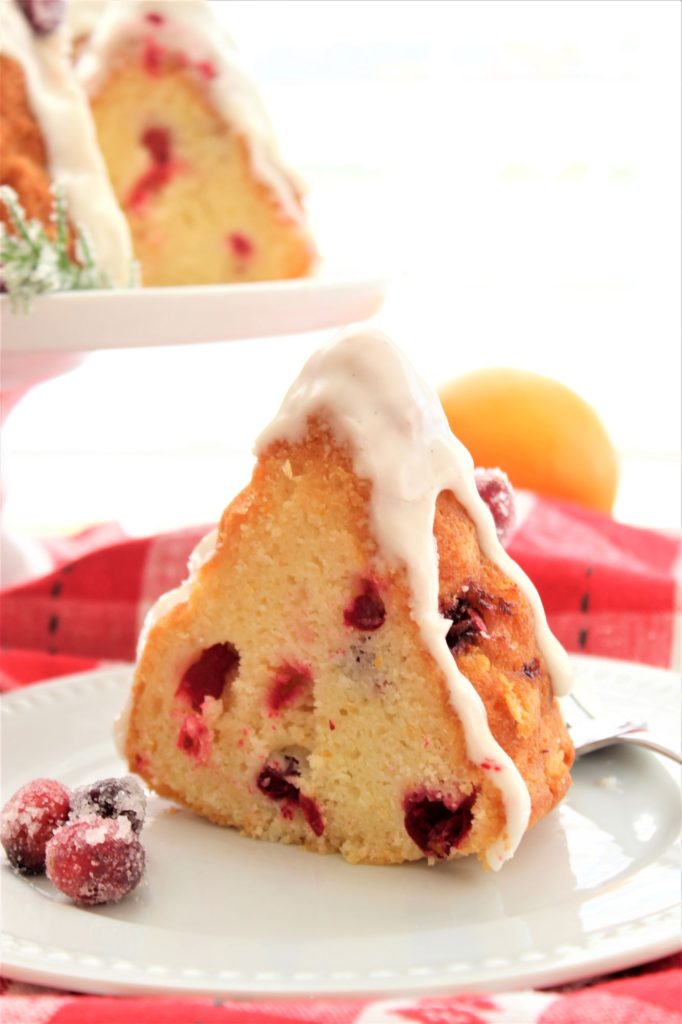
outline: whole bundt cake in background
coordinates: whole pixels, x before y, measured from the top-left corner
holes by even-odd
[[[251,837],[301,844],[319,852],[338,851],[350,862],[393,863],[420,858],[447,859],[474,853],[495,869],[513,854],[528,826],[552,809],[568,790],[573,751],[555,698],[570,685],[567,658],[548,628],[537,592],[500,546],[492,516],[477,492],[472,460],[450,432],[436,396],[418,379],[397,349],[379,333],[348,334],[312,357],[257,445],[258,459],[251,483],[225,510],[218,528],[193,554],[188,581],[155,604],[144,629],[128,712],[120,724],[129,764],[152,788],[220,824],[234,826]]]
[[[206,0],[116,0],[108,4],[82,47],[76,68],[90,100],[99,140],[116,195],[128,219],[144,285],[164,285],[252,281],[297,277],[311,272],[316,254],[304,217],[299,188],[279,155],[272,131],[253,84],[238,63],[237,54]]]
[[[62,192],[72,228],[77,226],[85,231],[98,267],[115,285],[127,285],[131,279],[132,248],[128,227],[114,195],[98,145],[89,107],[70,63],[68,34],[62,20],[62,4],[41,5],[22,0],[2,0],[0,7],[0,184],[11,187],[28,218],[40,220],[49,234],[55,231],[54,214],[55,186]],[[0,220],[12,231],[11,217],[5,203],[0,200]]]

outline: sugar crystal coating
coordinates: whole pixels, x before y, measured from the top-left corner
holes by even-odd
[[[140,833],[144,822],[146,811],[146,796],[140,783],[131,775],[120,778],[106,778],[74,790],[72,798],[71,819],[78,819],[92,817],[113,818],[124,817],[128,819],[134,831]]]
[[[46,856],[46,874],[54,885],[77,904],[87,906],[119,901],[138,885],[144,874],[146,855],[127,818],[110,818],[92,817],[70,822],[57,830],[47,845]]]
[[[0,841],[13,868],[24,874],[37,874],[45,870],[45,847],[54,833],[68,818],[71,800],[70,790],[55,780],[40,778],[30,782],[18,790],[5,805],[0,815]]]

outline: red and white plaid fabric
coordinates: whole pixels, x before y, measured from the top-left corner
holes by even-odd
[[[104,998],[51,992],[0,979],[0,1019],[6,1024],[124,1024],[145,1020],[146,1024],[379,1024],[663,1024],[682,1024],[682,961],[679,956],[642,968],[618,980],[597,979],[568,991],[457,995],[407,1000],[308,1000],[236,1002],[179,998]],[[538,587],[552,629],[568,650],[674,668],[679,667],[682,536],[634,528],[568,504],[521,495],[519,523],[507,547]],[[185,578],[188,555],[207,530],[206,526],[143,539],[126,539],[116,527],[106,526],[46,545],[56,567],[49,575],[6,590],[2,596],[2,660],[0,690],[8,691],[31,682],[95,667],[105,661],[132,661],[141,622],[155,598]]]

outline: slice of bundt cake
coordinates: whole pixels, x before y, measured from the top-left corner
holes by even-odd
[[[512,855],[528,826],[553,808],[568,789],[573,752],[554,696],[568,688],[567,658],[550,632],[536,591],[500,546],[490,512],[477,493],[471,457],[450,432],[437,398],[420,382],[396,348],[379,333],[350,334],[313,356],[289,392],[278,415],[258,441],[258,459],[251,483],[224,511],[218,530],[194,552],[189,580],[151,609],[143,635],[125,730],[128,762],[154,789],[218,823],[235,826],[249,836],[302,844],[318,852],[338,850],[350,862],[391,863],[424,857],[444,859],[474,853],[494,869]]]
[[[49,234],[54,234],[54,188],[62,193],[72,227],[84,231],[96,266],[113,284],[126,286],[131,280],[132,248],[128,227],[114,195],[98,145],[88,104],[70,64],[67,33],[61,19],[63,4],[32,3],[27,0],[2,0],[0,7],[0,183],[13,189],[27,217],[41,221]],[[0,200],[0,220],[11,231],[15,231],[9,211]]]
[[[206,0],[118,0],[108,5],[80,54],[77,69],[91,101],[100,143],[119,202],[128,217],[144,285],[237,282],[298,277],[311,271],[315,250],[305,223],[299,190],[278,154],[272,131],[251,81],[239,66],[236,54]]]

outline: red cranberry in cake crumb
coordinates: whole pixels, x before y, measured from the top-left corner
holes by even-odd
[[[539,661],[536,657],[529,662],[523,664],[522,669],[523,674],[529,679],[537,678],[541,671],[541,666]]]
[[[0,814],[0,838],[12,868],[24,874],[36,874],[45,871],[45,855],[46,845],[55,831],[67,820],[71,805],[71,795],[69,790],[57,781],[41,778],[27,784],[17,791],[5,805]]]
[[[217,74],[217,70],[214,64],[208,60],[205,60],[196,62],[194,66],[201,76],[208,80],[215,78]]]
[[[228,235],[228,244],[231,250],[237,259],[244,262],[251,258],[254,252],[254,246],[252,241],[244,233],[238,232],[233,232]]]
[[[165,51],[155,40],[150,38],[144,41],[141,60],[142,66],[146,73],[153,77],[157,77],[160,73],[162,61]]]
[[[366,578],[362,583],[362,591],[344,611],[344,621],[347,626],[364,631],[374,631],[383,625],[386,615],[385,606],[375,582]]]
[[[149,12],[144,15],[145,20],[156,27],[159,27],[165,23],[166,19],[161,13],[157,12]]]
[[[146,799],[144,791],[138,781],[132,775],[121,778],[105,778],[87,786],[80,787],[74,790],[71,802],[71,820],[92,817],[112,818],[123,817],[127,818],[135,832],[140,832],[143,826],[146,812]]]
[[[458,798],[430,797],[422,793],[408,795],[404,802],[405,818],[405,828],[410,837],[427,856],[444,859],[465,840],[472,826],[472,810],[475,800],[475,794]]]
[[[233,644],[226,642],[215,644],[201,652],[199,656],[185,671],[175,694],[176,698],[188,701],[194,711],[200,711],[206,697],[218,699],[222,696],[225,689],[237,676],[240,659],[239,653]]]
[[[298,802],[302,813],[308,825],[317,836],[321,836],[324,832],[324,822],[318,806],[312,799],[300,793]]]
[[[171,155],[171,138],[169,130],[163,127],[150,127],[144,131],[141,137],[141,143],[148,151],[154,163],[159,165],[166,164],[170,161]]]
[[[311,671],[304,666],[283,665],[278,671],[267,695],[267,703],[271,713],[275,714],[283,708],[300,702],[302,698],[311,694],[313,683]]]
[[[468,598],[462,597],[456,599],[450,607],[443,610],[442,614],[446,619],[450,619],[452,623],[446,635],[446,641],[450,650],[454,653],[470,645],[479,637],[488,637],[485,621],[477,609],[473,607]]]
[[[300,767],[296,758],[288,755],[277,755],[271,758],[259,774],[256,783],[259,790],[265,795],[274,800],[289,800],[297,802],[300,794],[297,786],[289,781],[290,777],[300,777]]]
[[[150,197],[162,190],[178,173],[180,169],[180,164],[172,158],[172,140],[170,132],[165,127],[150,127],[145,130],[140,138],[140,144],[148,151],[151,161],[151,167],[140,176],[130,190],[124,202],[127,208],[139,211]]]
[[[515,510],[513,490],[507,475],[501,469],[487,469],[475,468],[475,481],[479,495],[488,506],[494,519],[498,538],[502,542],[507,538],[515,523]]]
[[[324,833],[324,822],[318,806],[315,801],[301,793],[298,787],[291,779],[300,777],[300,764],[294,756],[280,754],[272,756],[259,774],[256,783],[260,792],[274,801],[282,803],[282,815],[287,818],[292,818],[295,807],[300,809],[308,825],[318,837]]]
[[[150,770],[151,766],[151,762],[149,757],[141,753],[137,752],[134,759],[134,765],[136,772],[143,773]]]
[[[184,719],[177,738],[176,745],[182,752],[195,759],[199,765],[205,763],[209,760],[212,744],[212,735],[202,718],[195,715],[189,715]]]
[[[142,878],[145,866],[145,852],[126,818],[108,819],[95,817],[72,822],[58,829],[48,844],[46,854],[46,868],[48,877],[55,886],[77,904],[93,905],[118,901],[134,889]]]

